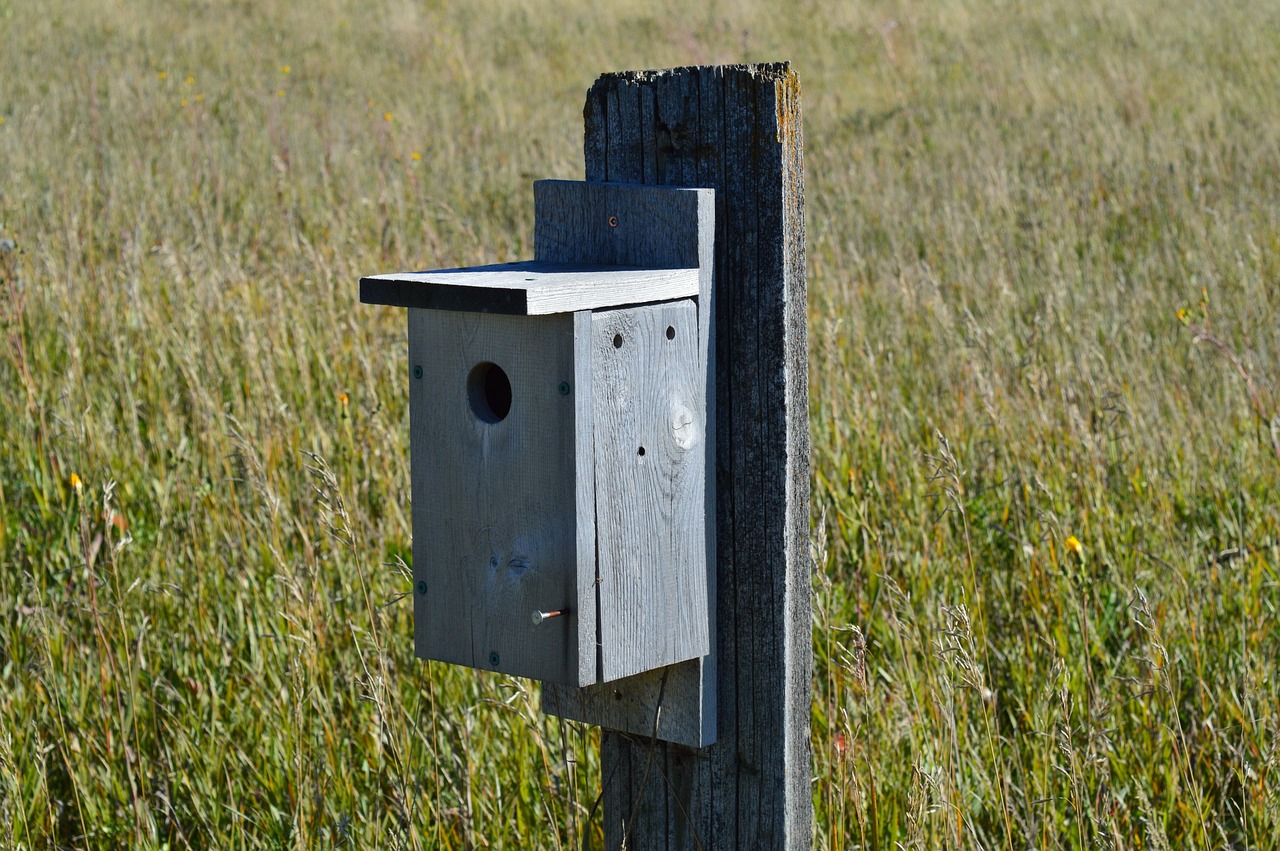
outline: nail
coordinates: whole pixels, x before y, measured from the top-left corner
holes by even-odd
[[[536,609],[532,614],[531,619],[533,625],[539,625],[546,620],[553,618],[560,617],[568,613],[566,610],[560,610],[545,612]]]

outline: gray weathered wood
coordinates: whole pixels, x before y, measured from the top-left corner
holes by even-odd
[[[543,709],[545,713],[646,738],[653,736],[660,740],[697,748],[714,741],[714,728],[706,726],[714,706],[709,700],[714,696],[704,691],[699,661],[676,664],[644,675],[626,677],[612,682],[581,688],[543,684]]]
[[[575,354],[573,382],[570,389],[574,399],[575,441],[576,530],[577,576],[578,626],[578,685],[597,683],[599,678],[599,607],[595,550],[595,453],[584,451],[584,436],[590,433],[594,409],[593,365],[591,355],[592,311],[584,310],[573,313],[574,345]],[[562,684],[560,688],[574,688]]]
[[[645,229],[616,241],[608,235],[579,239],[553,236],[554,229],[538,228],[539,255],[560,261],[587,264],[599,262],[656,263],[671,266],[697,265],[699,276],[698,317],[698,355],[708,387],[714,384],[715,299],[713,262],[715,217],[714,191],[599,183],[557,185],[556,180],[535,184],[539,211],[558,209],[572,208],[583,212],[573,214],[580,226],[590,229],[608,223],[607,210],[619,208],[609,193],[635,195],[634,208],[654,210],[656,202],[644,200],[649,192],[657,199],[667,198],[668,210],[651,215],[627,216],[627,221]],[[708,656],[619,681],[579,689],[548,684],[543,689],[544,712],[649,738],[656,730],[658,738],[698,747],[716,741],[714,656]],[[716,493],[709,480],[704,494],[708,623],[715,624],[715,565]],[[704,469],[715,469],[715,434],[708,428],[704,442]],[[714,422],[715,400],[713,394],[706,395],[706,423]],[[578,197],[553,201],[554,194],[567,190]],[[659,694],[663,697],[660,714],[656,712]],[[696,207],[681,206],[696,198]],[[689,222],[688,214],[696,213],[696,222]],[[618,254],[620,244],[630,253]],[[603,152],[603,136],[598,138]]]
[[[697,307],[687,300],[593,313],[591,348],[595,392],[593,425],[596,462],[596,539],[602,667],[600,681],[606,682],[705,655],[709,652],[704,507],[705,470],[704,377],[699,371]]]
[[[648,740],[647,736],[604,732],[601,769],[627,781],[606,785],[604,802],[606,842],[614,848],[809,848],[812,829],[810,786],[811,625],[808,562],[808,446],[802,152],[798,79],[786,64],[602,75],[589,92],[585,111],[587,178],[594,181],[639,181],[711,187],[716,190],[715,308],[717,529],[715,666],[718,743],[699,751]],[[619,691],[657,675],[653,672],[609,685]]]
[[[707,487],[707,322],[700,305],[710,303],[712,191],[545,180],[535,185],[537,259],[525,264],[368,277],[361,281],[362,301],[426,303],[429,309],[409,309],[415,549],[415,646],[420,656],[531,677],[572,690],[706,655],[710,644]],[[687,676],[671,694],[696,693],[685,718],[671,712],[682,741],[707,743],[704,688],[689,689]],[[484,370],[504,375],[505,391],[493,391],[474,377]],[[652,720],[632,717],[623,729],[653,731]],[[592,308],[653,298],[664,301],[602,311]],[[506,398],[496,416],[484,400],[493,392]],[[614,699],[609,715],[637,701]]]
[[[586,529],[594,496],[590,477],[584,478],[575,458],[575,437],[584,430],[580,418],[590,414],[589,373],[575,372],[575,333],[590,328],[573,315],[542,317],[492,316],[465,312],[409,310],[409,350],[415,601],[415,648],[418,656],[573,685],[595,682],[594,528]],[[505,420],[489,423],[475,414],[468,392],[468,376],[479,363],[500,365],[511,382],[511,405]],[[569,610],[572,614],[535,626],[530,620],[533,610]],[[580,392],[562,394],[560,382],[574,382]],[[418,582],[425,582],[426,593],[417,593]]]
[[[712,194],[692,189],[575,181],[543,180],[534,182],[535,220],[535,260],[548,263],[671,270],[668,274],[679,275],[682,282],[699,266],[699,215],[705,196]],[[594,307],[622,306],[636,301],[620,301]],[[694,291],[673,298],[697,296],[696,283]]]
[[[360,299],[365,303],[417,308],[525,315],[544,315],[696,297],[703,293],[699,271],[699,216],[704,194],[691,189],[546,180],[535,182],[535,260],[476,267],[370,275],[360,280]]]
[[[697,268],[638,268],[617,264],[582,265],[535,260],[479,267],[372,275],[361,279],[361,302],[405,307],[523,315],[544,315],[692,297],[698,295],[699,278]]]

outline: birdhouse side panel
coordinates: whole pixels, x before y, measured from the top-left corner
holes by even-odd
[[[596,469],[596,524],[603,682],[706,655],[710,646],[705,527],[705,369],[700,363],[697,307],[690,299],[674,302],[594,313],[591,351]]]

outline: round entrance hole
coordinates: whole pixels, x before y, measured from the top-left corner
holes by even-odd
[[[491,362],[482,362],[472,369],[467,380],[468,397],[472,410],[478,418],[487,423],[497,423],[506,418],[510,411],[512,402],[512,390],[508,376],[500,366]]]

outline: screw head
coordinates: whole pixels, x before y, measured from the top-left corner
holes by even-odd
[[[559,385],[559,391],[560,395],[565,396],[569,395],[571,388],[570,384],[566,381],[562,381]]]
[[[416,585],[416,590],[419,595],[426,595],[428,588],[426,581],[418,581]]]
[[[500,658],[498,653],[495,651],[489,654],[489,661],[492,667],[497,667],[499,664]]]
[[[615,215],[611,215],[608,220],[608,223],[611,228],[616,228],[619,223],[618,217]]]
[[[422,366],[418,365],[414,365],[412,372],[414,379],[421,379],[423,374]]]

